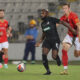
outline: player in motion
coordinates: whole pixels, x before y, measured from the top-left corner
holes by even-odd
[[[50,69],[49,69],[47,56],[51,48],[52,50],[52,58],[56,60],[58,66],[62,65],[61,64],[60,57],[59,59],[58,53],[59,49],[60,41],[57,30],[56,25],[56,23],[58,23],[62,24],[67,27],[70,28],[71,31],[72,29],[73,33],[76,33],[75,30],[70,27],[69,24],[65,23],[67,22],[61,21],[60,20],[53,17],[51,17],[50,18],[49,13],[46,9],[42,9],[41,13],[41,17],[42,21],[41,25],[43,33],[41,38],[39,42],[37,43],[36,44],[37,48],[40,44],[41,43],[43,42],[42,47],[42,56],[43,64],[45,68],[47,71],[44,75],[50,75],[51,73]]]
[[[76,31],[78,35],[74,35],[72,31],[69,29],[68,28],[68,32],[66,36],[63,41],[62,46],[63,44],[62,53],[62,63],[64,67],[64,71],[60,73],[63,75],[68,74],[68,70],[67,72],[68,68],[68,57],[67,53],[68,51],[71,47],[74,41],[75,48],[74,55],[75,57],[79,57],[80,55],[80,22],[78,17],[76,13],[72,12],[70,8],[70,4],[68,3],[64,3],[62,9],[63,7],[64,14],[61,18],[61,19],[59,20],[64,21],[70,24],[71,27]]]
[[[5,56],[4,61],[4,68],[6,68],[7,70],[8,66],[7,63],[8,65],[8,49],[9,45],[7,37],[13,36],[12,35],[11,33],[12,29],[9,25],[8,21],[4,19],[4,14],[5,16],[4,11],[3,9],[0,9],[0,68],[2,68],[3,67],[2,64],[2,57],[4,53]]]

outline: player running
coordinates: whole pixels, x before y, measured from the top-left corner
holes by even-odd
[[[76,31],[78,35],[75,36],[72,31],[71,32],[69,28],[68,31],[68,32],[65,38],[64,39],[62,45],[63,43],[62,56],[62,63],[64,67],[64,71],[60,73],[63,74],[61,75],[68,74],[68,70],[67,72],[68,68],[68,57],[67,53],[68,51],[71,47],[74,41],[75,48],[74,55],[76,57],[80,56],[80,22],[78,17],[76,13],[72,12],[70,8],[70,4],[68,3],[64,3],[62,9],[63,7],[64,14],[61,18],[61,19],[59,20],[64,21],[70,24],[71,27],[76,30]]]
[[[13,36],[12,35],[11,33],[12,29],[9,25],[8,21],[4,19],[4,14],[5,16],[4,11],[3,9],[0,9],[0,68],[2,68],[3,67],[1,61],[2,63],[2,55],[4,54],[5,55],[4,62],[4,69],[5,67],[7,70],[8,66],[7,63],[8,65],[8,49],[9,45],[7,37]]]
[[[42,47],[42,56],[43,64],[45,68],[47,71],[44,75],[50,75],[51,73],[50,69],[49,69],[47,56],[51,48],[52,50],[52,58],[56,60],[58,66],[62,65],[61,64],[60,58],[59,58],[58,54],[60,42],[60,39],[57,31],[56,24],[56,23],[60,23],[69,28],[75,33],[77,33],[69,26],[70,25],[64,22],[65,21],[60,21],[60,20],[53,17],[51,17],[50,18],[49,13],[46,9],[42,9],[41,14],[42,24],[41,25],[43,33],[41,38],[40,41],[36,44],[37,48],[40,44],[41,43],[43,42]]]

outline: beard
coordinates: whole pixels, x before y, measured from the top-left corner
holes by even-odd
[[[0,17],[0,19],[3,19],[5,17]]]
[[[47,17],[45,16],[46,17],[41,17],[42,21],[43,20]]]

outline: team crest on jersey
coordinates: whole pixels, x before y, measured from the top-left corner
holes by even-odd
[[[75,18],[75,22],[78,23],[79,21],[78,17],[76,20]]]
[[[7,26],[7,24],[4,25]]]
[[[49,21],[46,23],[49,24]]]

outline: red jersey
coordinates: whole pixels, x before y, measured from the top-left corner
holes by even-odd
[[[8,21],[6,20],[2,21],[4,22],[0,21],[0,43],[2,43],[8,41],[7,36],[7,29],[9,25],[8,26]]]
[[[76,22],[77,23],[79,23],[79,19],[76,13],[72,12],[71,11],[68,17],[65,15],[64,15],[59,19],[66,22],[70,24],[70,25],[73,29],[77,30]],[[68,34],[72,37],[75,35],[68,29]]]

